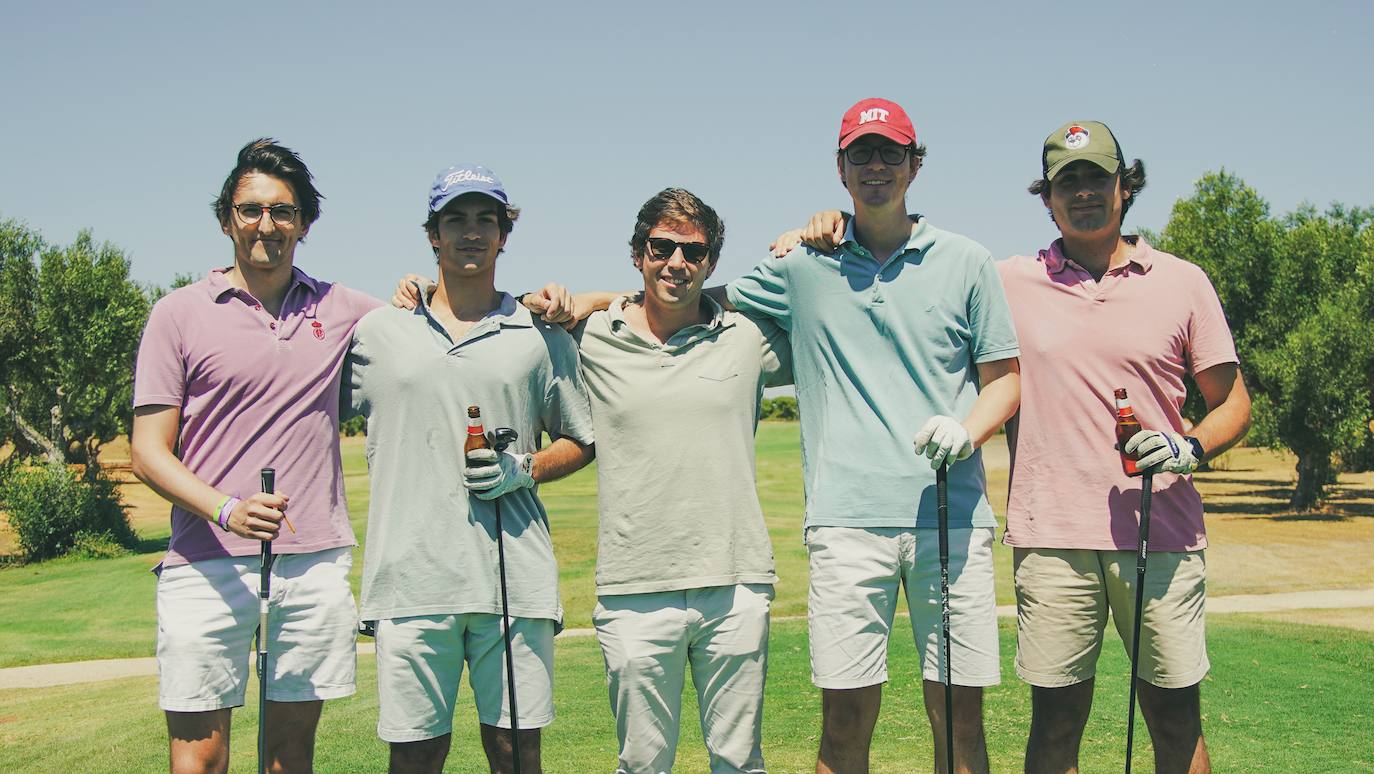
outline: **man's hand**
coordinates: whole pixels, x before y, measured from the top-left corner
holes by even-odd
[[[524,294],[521,300],[524,306],[547,322],[571,327],[579,321],[575,311],[575,298],[564,285],[556,283],[549,283],[540,290]]]
[[[847,224],[847,219],[844,213],[834,210],[815,213],[804,228],[791,230],[781,234],[768,246],[775,259],[785,256],[803,242],[809,247],[823,253],[831,253],[842,243]]]
[[[491,500],[518,489],[532,487],[535,483],[532,477],[532,456],[528,454],[515,454],[507,451],[499,453],[491,449],[476,449],[466,455],[466,465],[463,471],[463,484],[481,500]]]
[[[1183,474],[1192,473],[1200,463],[1189,438],[1180,434],[1149,430],[1143,430],[1138,432],[1127,441],[1124,450],[1128,455],[1138,455],[1137,468],[1143,472],[1155,473],[1164,472]]]
[[[778,258],[784,257],[799,245],[802,241],[804,229],[794,229],[782,233],[773,240],[769,245],[769,249],[773,257]]]
[[[413,309],[418,305],[420,298],[419,293],[423,292],[426,298],[432,297],[433,291],[437,286],[434,280],[415,274],[407,274],[398,282],[391,300],[392,306],[403,309]]]
[[[239,501],[234,507],[227,520],[229,531],[241,537],[262,541],[272,541],[279,533],[289,497],[282,494],[256,493],[250,497]]]
[[[925,455],[931,458],[931,468],[936,469],[948,458],[951,463],[970,457],[974,450],[970,433],[961,423],[950,417],[937,415],[928,420],[914,440],[915,451],[917,455]]]

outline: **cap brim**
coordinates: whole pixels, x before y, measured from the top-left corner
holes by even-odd
[[[886,138],[903,145],[915,144],[915,138],[905,134],[890,126],[874,122],[868,125],[862,126],[840,140],[839,149],[843,150],[861,137],[875,134]]]
[[[446,193],[439,200],[430,203],[429,214],[437,213],[455,199],[463,195],[470,194],[479,194],[493,199],[503,206],[509,206],[509,202],[494,194],[489,191],[474,189],[462,190],[464,189],[453,189]]]
[[[1120,167],[1120,159],[1105,154],[1085,152],[1069,156],[1061,160],[1046,170],[1045,176],[1047,180],[1051,180],[1063,169],[1069,164],[1079,161],[1088,161],[1094,163],[1109,174],[1115,174]]]

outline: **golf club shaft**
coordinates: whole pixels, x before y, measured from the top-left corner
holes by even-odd
[[[1148,472],[1143,474],[1142,481],[1138,549],[1136,568],[1136,585],[1129,693],[1127,740],[1125,767],[1126,774],[1130,774],[1132,761],[1134,721],[1136,702],[1136,683],[1138,674],[1140,642],[1143,614],[1144,593],[1148,551],[1149,522],[1152,493],[1152,474]]]
[[[941,582],[941,613],[944,660],[943,678],[945,701],[945,731],[947,770],[950,774],[954,773],[954,751],[952,678],[950,620],[949,565],[948,464],[942,461],[936,473],[938,535]]]
[[[501,504],[501,497],[494,499],[495,513],[495,525],[498,547],[498,561],[501,597],[503,632],[510,713],[511,737],[513,768],[514,774],[521,774],[521,763],[519,739],[519,730],[510,624]]]
[[[259,614],[259,624],[257,636],[257,666],[259,681],[258,758],[258,767],[260,774],[264,774],[267,769],[266,728],[266,712],[268,677],[268,654],[267,647],[270,589],[270,572],[273,561],[271,540],[261,541],[260,562]],[[261,488],[264,493],[273,493],[275,489],[275,469],[264,467],[261,471]]]

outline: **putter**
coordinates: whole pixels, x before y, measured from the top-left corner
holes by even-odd
[[[507,579],[504,549],[501,502],[501,498],[497,497],[492,501],[495,509],[495,528],[498,546],[498,563],[501,598],[504,646],[510,711],[512,753],[514,774],[521,774],[521,761],[518,735],[519,731],[514,670],[508,604]],[[492,433],[492,446],[498,455],[519,438],[516,431],[510,428],[497,428]]]
[[[268,678],[268,649],[267,645],[269,613],[270,585],[270,571],[275,560],[270,539],[261,542],[260,565],[259,614],[259,625],[257,635],[257,668],[259,680],[258,767],[259,774],[265,774],[267,767],[266,731],[266,713]],[[275,488],[275,469],[264,467],[261,471],[261,488],[264,493],[273,493]]]
[[[1129,699],[1125,767],[1126,774],[1130,774],[1132,761],[1134,721],[1136,702],[1136,684],[1138,672],[1138,660],[1143,613],[1144,589],[1147,561],[1147,552],[1150,510],[1152,493],[1152,473],[1144,472],[1142,479],[1138,549],[1136,568],[1137,584],[1135,600],[1129,693]]]
[[[947,772],[954,774],[954,749],[952,679],[950,619],[949,566],[948,483],[948,461],[942,461],[936,473],[936,480],[939,558],[941,574],[941,611],[944,658],[943,679],[945,707],[945,732]]]

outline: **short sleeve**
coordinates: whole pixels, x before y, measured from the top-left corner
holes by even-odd
[[[733,307],[754,317],[766,317],[772,319],[786,332],[791,329],[791,316],[789,290],[787,278],[788,262],[805,248],[799,247],[784,258],[767,258],[751,271],[727,285],[727,298]]]
[[[544,391],[544,399],[541,411],[541,421],[544,431],[552,438],[567,437],[585,446],[594,443],[592,418],[589,396],[581,375],[579,357],[574,339],[559,327],[536,323],[545,337],[549,353],[550,365]]]
[[[348,351],[343,364],[340,385],[340,418],[345,421],[359,415],[367,416],[371,411],[364,391],[365,375],[371,363],[365,341],[365,335],[362,325],[357,325],[354,330]]]
[[[1016,357],[1020,354],[1018,342],[1010,310],[999,274],[991,255],[984,253],[972,282],[968,298],[968,321],[972,338],[971,347],[974,363],[984,363]]]
[[[769,318],[763,317],[750,317],[751,321],[758,327],[761,334],[761,370],[765,386],[775,387],[793,384],[791,344],[787,332]]]
[[[133,404],[135,408],[154,405],[182,407],[186,391],[187,367],[180,329],[176,316],[176,304],[172,297],[164,297],[154,305],[142,335],[135,366],[134,393]]]
[[[1233,337],[1225,316],[1221,303],[1210,280],[1200,268],[1195,267],[1196,277],[1189,321],[1187,348],[1190,374],[1196,374],[1214,366],[1227,363],[1238,363]]]

